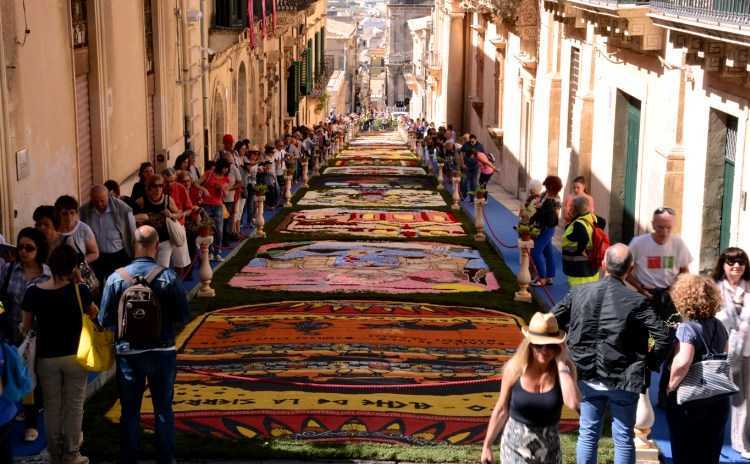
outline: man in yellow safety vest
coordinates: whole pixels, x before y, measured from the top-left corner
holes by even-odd
[[[599,280],[599,268],[592,265],[589,256],[593,250],[593,229],[597,223],[597,217],[591,212],[588,198],[584,196],[578,196],[573,199],[573,206],[576,216],[566,227],[562,240],[562,257],[563,271],[566,275],[570,287]]]

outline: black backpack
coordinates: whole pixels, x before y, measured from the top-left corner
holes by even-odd
[[[118,341],[126,341],[134,348],[149,346],[160,343],[161,339],[163,319],[162,310],[157,296],[151,287],[152,283],[165,268],[156,265],[146,276],[131,276],[123,267],[116,271],[123,279],[127,285],[120,298],[118,306],[118,323],[116,336]]]

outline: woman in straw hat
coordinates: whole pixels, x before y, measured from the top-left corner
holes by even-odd
[[[551,314],[535,313],[528,326],[522,328],[524,339],[504,369],[499,399],[492,413],[484,442],[481,460],[482,464],[493,463],[492,445],[502,430],[501,451],[501,463],[506,464],[557,464],[563,462],[558,429],[563,402],[570,409],[577,410],[580,402],[580,393],[577,386],[575,366],[571,360],[565,345],[566,333],[559,329],[555,317]]]

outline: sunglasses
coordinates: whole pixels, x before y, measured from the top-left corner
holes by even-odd
[[[728,257],[725,259],[725,263],[731,266],[737,264],[744,266],[748,265],[747,264],[747,260],[743,257],[739,256],[734,256],[736,257]]]
[[[553,344],[531,344],[531,347],[536,350],[541,351],[547,350],[556,351],[558,348],[558,346]]]
[[[26,244],[28,245],[20,245],[18,246],[18,250],[30,253],[36,251],[37,249],[35,246]]]
[[[666,213],[667,213],[674,216],[675,214],[675,210],[669,207],[659,207],[661,208],[657,208],[654,212],[654,215],[660,215]]]

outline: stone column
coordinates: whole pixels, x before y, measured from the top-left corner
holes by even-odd
[[[215,297],[215,291],[211,286],[213,271],[210,265],[209,259],[209,248],[214,240],[213,236],[209,235],[207,236],[198,236],[196,239],[196,244],[200,251],[200,259],[199,278],[201,283],[197,295],[200,297]]]
[[[484,197],[477,196],[474,203],[475,207],[475,223],[476,232],[474,238],[477,241],[486,241],[486,236],[484,232],[484,207],[487,201]]]
[[[451,180],[452,182],[452,198],[453,202],[451,206],[452,210],[460,210],[460,191],[459,193],[460,186],[460,182],[461,178],[458,176],[452,176]]]
[[[562,88],[561,90],[562,78],[557,72],[549,77],[550,84],[549,95],[549,111],[548,134],[548,175],[558,175],[560,144],[561,103]]]
[[[265,238],[266,234],[263,228],[265,223],[264,214],[264,209],[265,195],[256,195],[256,218],[255,231],[254,238]]]
[[[530,250],[533,248],[534,244],[533,240],[527,240],[519,239],[518,243],[520,262],[520,268],[517,275],[517,279],[519,290],[514,293],[514,301],[527,302],[532,302],[532,295],[528,290],[531,280],[531,276],[529,268],[530,262]]]
[[[446,122],[453,122],[453,124],[460,124],[464,115],[464,67],[466,49],[465,44],[464,29],[465,13],[457,6],[452,6],[446,13],[448,25],[448,34],[444,37],[443,52],[440,56],[447,57],[447,62],[442,62],[443,72],[443,92],[446,96]],[[461,132],[464,127],[454,127],[457,131]]]

